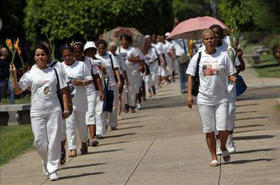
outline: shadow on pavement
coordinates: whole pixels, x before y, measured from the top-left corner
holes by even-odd
[[[94,163],[92,164],[78,165],[74,166],[70,166],[64,167],[60,169],[59,170],[59,171],[68,169],[77,168],[89,167],[94,166],[104,165],[108,163]]]
[[[255,106],[259,104],[253,103],[249,104],[236,105],[236,107],[242,107],[251,106]],[[238,102],[238,99],[237,100]]]
[[[120,142],[108,143],[104,143],[98,145],[100,146],[111,145],[120,144],[127,143],[131,141],[122,141],[124,142]]]
[[[251,130],[244,130],[238,131],[234,131],[234,133],[242,133],[251,132],[258,131],[262,131],[264,130],[253,129]]]
[[[240,112],[236,112],[236,114],[241,114],[252,113],[256,113],[258,111],[242,111]]]
[[[136,126],[132,126],[128,127],[118,128],[118,130],[125,130],[129,129],[140,128],[145,127],[142,125],[138,125]]]
[[[67,179],[75,178],[80,177],[88,176],[97,175],[104,174],[104,172],[95,172],[91,173],[85,173],[77,175],[75,175],[63,176],[59,178],[60,180]]]
[[[130,135],[135,135],[135,133],[124,133],[126,134],[113,135],[109,136],[105,136],[104,139],[111,138],[117,138]]]
[[[248,150],[238,151],[233,154],[244,154],[248,153],[261,152],[265,152],[270,151],[276,149],[274,148],[265,148],[267,149],[262,149]]]
[[[239,136],[232,138],[235,140],[248,140],[263,139],[267,139],[275,137],[274,135],[255,135],[253,136]]]
[[[139,123],[141,121],[137,121],[125,122],[121,122],[124,120],[120,120],[122,121],[118,124],[120,125],[127,124]]]
[[[269,117],[266,116],[258,116],[260,117],[255,117],[241,118],[235,119],[235,121],[247,120],[256,119],[264,119]]]
[[[110,150],[106,150],[100,151],[88,152],[88,154],[86,155],[92,154],[105,153],[113,152],[117,152],[122,150],[124,149],[114,149]]]
[[[265,161],[270,161],[275,159],[267,158],[261,158],[259,159],[254,159],[242,160],[238,160],[227,163],[224,164],[243,164],[252,162]]]
[[[252,125],[248,125],[240,126],[236,126],[235,129],[242,128],[255,127],[260,127],[265,125],[262,124],[256,124]]]

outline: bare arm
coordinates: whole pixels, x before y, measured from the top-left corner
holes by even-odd
[[[70,81],[70,83],[76,86],[86,86],[90,85],[93,81],[94,80],[82,80],[74,79]]]
[[[114,70],[117,77],[117,83],[118,87],[121,87],[122,86],[121,81],[120,73],[119,68],[115,68]]]
[[[192,92],[193,88],[193,79],[194,77],[190,75],[188,75],[188,83],[187,98],[187,106],[190,108],[192,108],[193,102]]]
[[[17,95],[22,93],[23,91],[19,86],[17,81],[16,66],[15,68],[14,64],[10,64],[10,71],[12,75],[12,86],[15,94]]]
[[[62,114],[63,119],[65,119],[69,117],[72,113],[73,110],[71,97],[70,92],[70,91],[69,87],[66,87],[60,90],[60,91],[62,98],[64,110]]]
[[[97,73],[96,75],[93,76],[96,77],[96,83],[100,93],[100,100],[103,101],[104,99],[104,93],[102,85],[101,79]]]

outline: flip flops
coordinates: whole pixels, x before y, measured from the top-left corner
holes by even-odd
[[[216,160],[212,160],[210,163],[210,167],[215,167],[219,166],[219,162]]]
[[[230,153],[226,150],[227,151],[222,151],[222,156],[225,163],[232,161],[231,160],[231,158]]]

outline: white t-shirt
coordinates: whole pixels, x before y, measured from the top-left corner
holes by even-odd
[[[173,49],[175,50],[175,48],[174,44],[168,41],[165,41],[164,45],[163,46],[165,50],[166,60],[168,63],[172,63],[172,58],[169,54],[170,50],[174,50]]]
[[[183,55],[187,55],[188,51],[188,46],[187,42],[188,44],[187,40],[179,39],[175,39],[177,40],[173,40],[174,47],[175,49],[175,53],[177,57],[179,57]],[[185,42],[185,45],[184,44]],[[185,47],[185,50],[184,48]]]
[[[91,74],[93,75],[98,74],[99,69],[97,65],[93,65],[93,61],[91,60],[94,60],[86,56],[84,61],[87,69],[89,69]],[[92,83],[87,86],[86,87],[87,95],[93,95],[95,93],[96,89],[94,85],[94,83]]]
[[[60,102],[59,101],[57,95],[58,82],[57,79],[54,69],[53,69],[49,67],[45,69],[39,69],[35,64],[31,69],[31,70],[25,73],[24,74],[18,83],[20,88],[23,90],[28,89],[26,88],[31,87],[31,115],[46,113],[53,111],[57,111],[61,110]],[[58,74],[60,89],[67,87],[67,83],[65,82],[63,77],[61,73],[57,72]]]
[[[114,55],[119,65],[120,74],[123,75],[124,75],[124,71],[126,71],[127,65],[126,67],[125,61],[123,61],[121,56],[118,54],[112,54],[110,51],[109,53],[113,55]]]
[[[146,62],[148,66],[154,65],[156,61],[157,57],[157,55],[154,47],[151,47],[148,51],[147,55],[146,53],[145,56],[145,62]]]
[[[108,53],[108,52],[104,55],[106,56],[101,56],[98,54],[96,54],[96,58],[101,60],[102,64],[101,62],[102,68],[103,66],[106,70],[106,74],[108,78],[108,86],[112,86],[117,85],[115,74],[113,70],[113,68],[114,66],[114,69],[119,68],[119,65],[115,57],[111,54]],[[111,64],[111,60],[112,58],[112,62]],[[113,66],[112,65],[113,62]]]
[[[197,103],[199,104],[214,105],[228,101],[228,76],[233,75],[236,71],[228,55],[224,52],[217,50],[214,54],[210,55],[202,51],[199,66],[199,77],[200,81],[199,92],[197,99]],[[197,65],[198,53],[192,57],[186,73],[190,75],[195,76]]]
[[[67,84],[69,81],[69,80],[63,64],[61,62],[51,61],[52,62],[48,65],[51,67],[56,69],[58,73],[61,73],[62,80],[64,80]],[[55,64],[53,63],[56,62]]]
[[[127,67],[127,71],[128,75],[131,74],[137,73],[137,69],[139,68],[139,65],[140,64],[131,62],[127,59],[131,59],[135,57],[139,56],[140,59],[140,61],[143,56],[136,48],[129,46],[131,47],[129,47],[125,49],[121,47],[117,50],[117,51],[125,62]]]
[[[76,61],[71,65],[69,66],[64,63],[65,62],[62,63],[64,66],[69,79],[70,80],[76,79],[81,80],[92,80],[92,76],[89,69],[87,67],[85,63],[85,62],[80,61]],[[86,112],[87,110],[87,92],[85,86],[77,86],[70,84],[69,84],[71,92],[73,103],[73,110],[80,112]]]

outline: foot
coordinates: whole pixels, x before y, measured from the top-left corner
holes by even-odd
[[[96,140],[92,140],[90,143],[92,144],[90,146],[94,147],[98,145],[100,143]]]
[[[234,144],[232,135],[229,135],[227,140],[226,147],[229,153],[232,154],[230,153],[235,153],[236,152],[236,148]]]
[[[186,90],[182,90],[181,93],[182,94],[186,94],[188,92]]]
[[[58,174],[57,176],[57,172],[52,172],[49,176],[50,181],[55,181],[59,179]]]
[[[100,134],[99,134],[95,137],[98,139],[103,139],[104,137]]]
[[[122,118],[123,117],[119,116],[117,118],[118,121],[122,120]]]
[[[77,156],[77,152],[76,149],[72,149],[74,150],[70,150],[69,155],[69,157],[76,157]]]
[[[225,163],[230,162],[231,161],[231,157],[228,151],[226,150],[224,151],[222,151],[222,156]]]
[[[81,155],[84,155],[88,153],[88,148],[87,143],[82,143],[82,146],[80,150],[81,151]]]
[[[216,160],[212,160],[210,163],[210,167],[217,167],[219,164],[217,160],[215,159]]]
[[[117,130],[117,127],[111,127],[112,132],[113,131]]]

